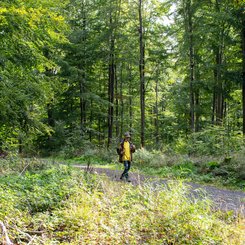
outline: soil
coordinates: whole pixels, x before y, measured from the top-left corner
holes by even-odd
[[[245,192],[232,190],[222,189],[212,186],[204,185],[188,182],[184,183],[189,186],[190,192],[190,197],[194,200],[197,198],[201,199],[207,197],[212,201],[212,208],[216,210],[227,211],[231,211],[237,216],[245,217]],[[136,173],[130,172],[129,174],[130,180],[130,184],[137,186],[146,183],[150,183],[154,186],[162,185],[163,187],[168,188],[168,182],[172,180],[162,179],[158,177],[151,177]],[[84,166],[78,165],[74,165],[74,166],[85,170],[95,174],[103,174],[107,176],[114,181],[123,181],[120,178],[122,171],[103,168],[88,168]]]

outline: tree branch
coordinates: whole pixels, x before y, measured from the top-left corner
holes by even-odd
[[[1,221],[0,220],[0,224],[2,231],[3,237],[5,234],[6,245],[14,245],[9,238],[7,232],[7,230],[3,222]]]

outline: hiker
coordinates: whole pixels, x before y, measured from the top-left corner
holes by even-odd
[[[124,166],[124,170],[120,178],[122,180],[125,178],[128,182],[132,182],[129,180],[128,173],[129,171],[131,166],[132,158],[132,153],[136,152],[135,151],[135,147],[130,141],[131,137],[129,133],[128,132],[124,134],[124,138],[121,142],[119,148],[120,158],[120,162],[123,162]]]

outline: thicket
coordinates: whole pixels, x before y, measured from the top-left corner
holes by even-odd
[[[104,177],[100,177],[75,170],[68,166],[49,164],[42,165],[44,163],[33,159],[32,164],[27,163],[30,168],[22,173],[22,163],[16,160],[16,165],[21,164],[20,168],[15,173],[3,163],[1,167],[0,192],[0,219],[6,228],[7,234],[2,234],[1,241],[3,245],[7,236],[15,244],[140,244],[242,244],[244,232],[244,223],[241,218],[211,210],[210,201],[206,199],[200,200],[189,200],[187,187],[179,182],[169,183],[168,187],[160,185],[154,187],[149,183],[136,187],[130,184],[110,182]]]

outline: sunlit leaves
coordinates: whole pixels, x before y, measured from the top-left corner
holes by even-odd
[[[48,70],[58,70],[56,62],[58,46],[67,42],[64,33],[68,30],[63,16],[58,11],[60,6],[56,6],[56,12],[53,8],[55,3],[43,5],[39,2],[29,1],[17,1],[15,2],[6,2],[0,8],[0,65],[1,87],[0,97],[1,99],[1,113],[0,125],[2,126],[1,130],[4,129],[3,125],[7,125],[22,135],[21,131],[26,132],[35,129],[40,132],[49,130],[43,123],[41,116],[45,111],[45,104],[51,93],[52,84],[47,78],[45,72]],[[53,79],[53,84],[57,79]],[[8,130],[4,132],[8,135]]]

